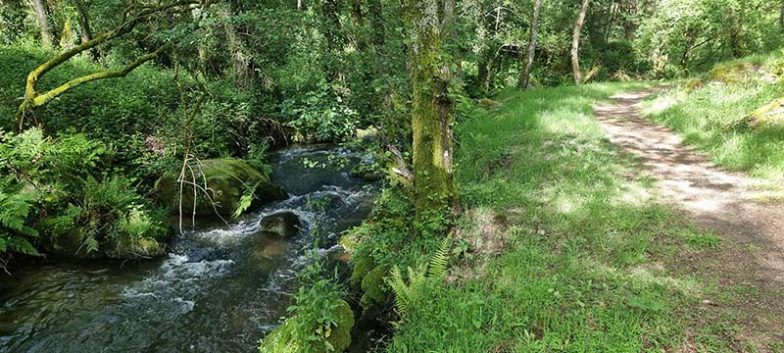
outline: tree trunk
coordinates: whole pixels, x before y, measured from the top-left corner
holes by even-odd
[[[372,33],[371,34],[373,46],[374,46],[377,53],[383,53],[385,42],[385,31],[383,11],[381,0],[367,0],[369,19]]]
[[[784,1],[782,1],[780,12],[779,22],[781,31],[784,31]]]
[[[408,16],[408,24],[412,38],[410,49],[410,70],[412,86],[412,122],[413,150],[415,223],[418,233],[433,235],[445,234],[452,225],[452,211],[458,205],[453,175],[453,138],[452,134],[453,114],[453,103],[448,94],[448,87],[452,74],[449,68],[451,63],[442,61],[443,41],[448,35],[439,30],[439,24],[444,22],[443,4],[436,0],[406,0]]]
[[[324,56],[323,63],[326,78],[328,82],[340,81],[342,75],[341,60],[341,53],[344,42],[339,15],[341,5],[340,0],[323,0],[321,3],[321,31],[325,40]]]
[[[242,41],[238,38],[236,30],[232,22],[232,15],[230,7],[226,6],[219,11],[223,21],[223,25],[228,47],[230,54],[233,72],[238,88],[243,89],[248,89],[253,81],[254,73],[250,60],[250,56],[245,53],[244,47]]]
[[[529,84],[530,72],[535,58],[535,54],[538,32],[538,25],[542,0],[535,0],[533,15],[530,32],[531,30],[527,59],[524,68],[521,72],[518,82],[518,89],[524,90],[528,88]]]
[[[91,40],[93,36],[88,14],[87,9],[84,3],[80,0],[74,0],[73,2],[77,13],[80,29],[80,35],[82,44]]]
[[[52,31],[50,26],[48,14],[47,7],[43,0],[30,0],[32,8],[35,14],[39,27],[42,42],[44,46],[51,47],[54,42],[54,35]]]
[[[590,0],[583,0],[577,20],[574,27],[571,50],[571,56],[572,68],[576,84],[582,84],[582,74],[579,61],[579,50],[581,33],[589,5]]]

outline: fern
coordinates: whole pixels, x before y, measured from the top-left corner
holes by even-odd
[[[403,274],[400,269],[396,266],[392,268],[390,275],[385,281],[392,290],[394,294],[394,300],[395,308],[402,321],[405,320],[415,305],[425,299],[426,294],[438,284],[448,269],[449,257],[449,251],[452,243],[451,237],[447,237],[442,242],[438,249],[428,263],[422,264],[415,268],[407,267],[407,278],[404,278]]]
[[[431,259],[429,267],[429,276],[432,278],[440,278],[445,275],[448,267],[449,257],[449,251],[451,247],[452,241],[451,236],[447,236],[442,242],[438,249]]]

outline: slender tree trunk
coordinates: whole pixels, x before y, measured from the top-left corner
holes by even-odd
[[[54,43],[54,35],[51,29],[47,8],[44,0],[30,0],[31,6],[35,14],[39,27],[42,42],[44,46],[51,47]]]
[[[75,0],[73,1],[78,17],[79,24],[80,30],[80,34],[81,42],[84,43],[88,42],[93,39],[93,34],[92,29],[90,23],[89,13],[86,4],[81,0]],[[97,49],[90,50],[93,60],[98,61],[101,55]]]
[[[371,29],[371,41],[377,53],[383,53],[385,42],[385,31],[383,11],[381,0],[367,0],[368,8],[368,12]]]
[[[779,21],[780,28],[783,32],[784,30],[784,1],[782,1],[781,5]]]
[[[449,37],[439,29],[439,24],[444,23],[441,0],[406,0],[408,16],[407,21],[412,37],[410,49],[410,70],[412,86],[412,124],[413,148],[415,223],[420,234],[442,235],[452,226],[452,210],[457,206],[457,198],[453,176],[453,140],[452,135],[453,113],[453,103],[448,94],[448,86],[453,73],[449,72],[450,63],[442,61],[444,46],[443,39]]]
[[[582,74],[579,61],[579,51],[581,32],[584,24],[590,1],[591,0],[583,0],[577,20],[574,27],[572,40],[571,53],[571,59],[573,74],[577,85],[582,84]]]
[[[80,29],[80,34],[81,42],[83,43],[87,42],[92,39],[93,35],[86,6],[81,0],[74,0],[73,2],[77,13]]]
[[[530,72],[534,62],[537,42],[538,30],[538,25],[542,0],[535,0],[533,16],[531,25],[531,29],[527,60],[525,63],[524,70],[522,70],[518,81],[518,89],[524,90],[528,88],[529,84]]]

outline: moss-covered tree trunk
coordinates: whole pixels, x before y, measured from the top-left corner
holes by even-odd
[[[412,125],[413,147],[414,188],[416,215],[415,223],[419,232],[426,234],[442,234],[448,230],[452,221],[453,208],[457,206],[457,197],[453,175],[453,103],[448,94],[449,81],[453,74],[450,70],[450,59],[445,55],[443,39],[448,37],[442,30],[442,22],[451,20],[444,16],[444,4],[439,0],[406,0],[407,10],[407,23],[411,37],[410,56],[410,71],[412,86]]]

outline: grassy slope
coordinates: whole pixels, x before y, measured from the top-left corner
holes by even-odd
[[[748,128],[742,124],[748,113],[777,98],[784,96],[784,85],[772,82],[784,63],[780,53],[762,55],[717,65],[713,70],[702,77],[676,87],[646,103],[645,113],[652,119],[671,128],[683,136],[686,142],[709,154],[716,163],[730,169],[746,171],[755,176],[777,182],[784,181],[784,129],[782,125],[753,128]]]
[[[598,84],[581,87],[567,87],[501,95],[502,107],[497,111],[462,122],[457,131],[460,143],[458,174],[463,200],[468,210],[457,244],[473,244],[474,256],[464,257],[453,268],[448,284],[427,294],[422,304],[414,305],[387,350],[391,352],[590,352],[695,351],[725,352],[741,345],[729,333],[736,331],[731,316],[707,314],[700,304],[703,298],[720,296],[710,280],[670,270],[669,262],[691,253],[709,252],[721,246],[717,237],[697,231],[664,206],[657,206],[650,194],[651,180],[635,179],[635,163],[606,142],[592,114],[591,104],[616,92],[636,88],[627,84]]]

